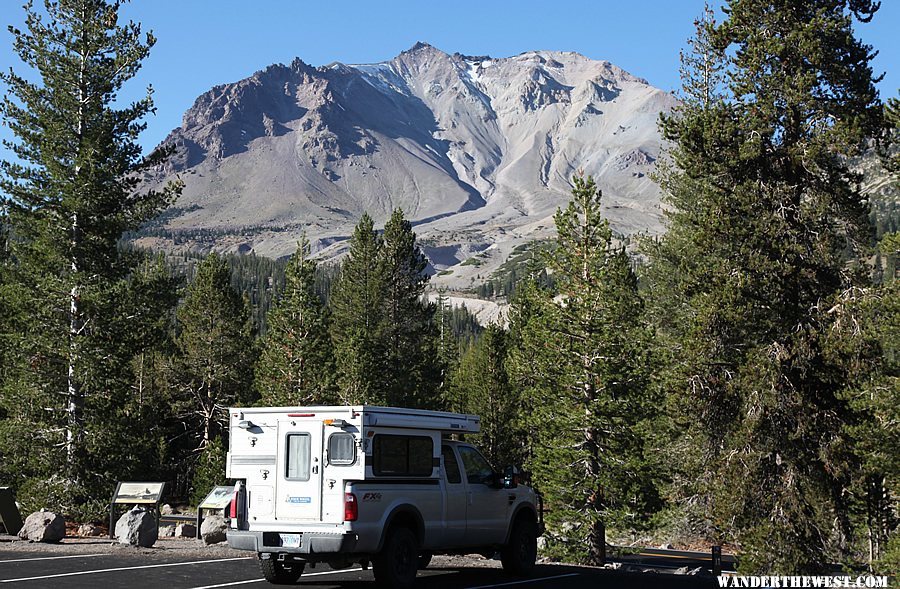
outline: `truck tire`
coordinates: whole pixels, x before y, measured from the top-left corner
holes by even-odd
[[[537,529],[534,523],[524,518],[518,518],[514,523],[507,544],[503,546],[500,552],[503,569],[508,573],[517,576],[529,576],[534,570],[537,554]]]
[[[389,531],[382,549],[374,558],[372,562],[375,579],[378,586],[387,589],[408,589],[413,588],[418,568],[419,554],[418,542],[414,533],[407,527],[397,527]]]
[[[264,559],[260,558],[259,563],[260,569],[265,579],[271,584],[284,585],[296,584],[305,569],[303,563],[294,563],[287,566],[277,561],[273,558]]]

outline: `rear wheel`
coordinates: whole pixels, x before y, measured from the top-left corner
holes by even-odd
[[[501,550],[501,560],[503,568],[507,573],[518,576],[528,576],[533,572],[537,555],[537,528],[535,523],[523,518],[516,520],[511,531],[508,543]]]
[[[281,585],[294,584],[299,580],[304,570],[304,563],[296,563],[286,564],[279,562],[274,558],[259,558],[259,566],[264,577],[269,583]]]
[[[372,562],[375,579],[378,585],[386,589],[410,589],[414,585],[419,562],[418,542],[414,533],[409,528],[402,527],[392,529],[388,534],[381,552],[376,555]]]

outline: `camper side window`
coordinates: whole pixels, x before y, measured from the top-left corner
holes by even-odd
[[[431,476],[433,467],[433,442],[430,437],[420,436],[386,435],[374,435],[373,446],[373,471],[376,476]]]
[[[310,434],[306,433],[287,434],[286,469],[285,478],[291,480],[308,481],[310,477]]]
[[[356,454],[355,440],[353,434],[347,433],[336,433],[329,436],[328,447],[328,459],[330,464],[338,466],[347,465],[351,465],[355,462]]]

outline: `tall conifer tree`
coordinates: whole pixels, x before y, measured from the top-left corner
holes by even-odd
[[[449,382],[450,410],[481,416],[481,432],[473,438],[495,468],[501,468],[511,464],[523,465],[524,451],[524,440],[518,431],[520,402],[518,393],[510,386],[506,365],[508,335],[504,329],[497,325],[491,325],[485,329],[478,341],[468,349],[461,359]]]
[[[530,420],[537,436],[531,460],[535,480],[553,508],[547,519],[549,529],[548,550],[598,565],[606,558],[606,527],[613,524],[628,525],[626,514],[648,516],[655,493],[648,481],[641,425],[649,411],[649,332],[642,323],[642,302],[637,292],[637,281],[623,247],[615,245],[608,222],[601,217],[600,193],[591,178],[575,177],[571,204],[555,216],[559,240],[547,260],[558,289],[556,298],[545,292],[531,305],[529,323],[518,337],[526,348],[523,355],[534,361]]]
[[[833,317],[828,314],[837,293],[863,280],[859,265],[847,264],[847,254],[858,255],[869,237],[868,209],[846,157],[858,154],[867,139],[881,135],[883,120],[870,64],[872,51],[853,36],[852,17],[868,22],[879,6],[868,0],[814,0],[802,2],[735,0],[727,4],[725,22],[700,29],[712,49],[725,59],[726,83],[720,96],[709,101],[687,100],[675,116],[663,119],[663,133],[672,143],[673,168],[662,173],[662,185],[673,208],[669,230],[651,257],[660,329],[673,352],[677,396],[684,421],[703,442],[706,487],[699,490],[715,499],[708,504],[711,520],[733,531],[745,550],[741,565],[747,570],[789,573],[821,570],[832,556],[831,546],[845,546],[850,530],[846,492],[855,461],[847,450],[846,426],[857,417],[839,392],[847,380],[847,368],[823,351]]]
[[[387,364],[386,397],[388,405],[435,408],[439,404],[438,391],[440,372],[437,343],[437,329],[433,322],[435,306],[422,298],[428,281],[427,259],[416,243],[416,236],[401,209],[396,209],[386,225],[383,236],[383,246],[380,252],[380,262],[386,286],[384,304],[383,333]]]
[[[333,318],[331,332],[334,348],[340,403],[345,404],[377,404],[386,402],[386,363],[387,351],[384,345],[384,311],[386,283],[381,259],[382,239],[375,231],[373,222],[369,214],[364,214],[357,225],[351,238],[349,254],[342,264],[339,278],[331,293],[330,304]]]
[[[188,288],[183,302],[177,312],[176,354],[170,365],[169,383],[172,388],[176,414],[184,428],[182,436],[186,441],[183,445],[190,466],[201,455],[208,452],[213,454],[203,456],[201,464],[216,460],[213,455],[221,450],[220,441],[227,432],[228,407],[253,402],[252,373],[255,357],[249,305],[231,286],[231,275],[227,262],[214,253],[200,262],[196,276]],[[216,481],[203,481],[194,483],[194,488],[206,487]]]
[[[267,317],[268,330],[262,342],[261,354],[256,367],[255,385],[262,404],[272,406],[327,404],[333,401],[333,354],[328,328],[328,313],[314,290],[316,263],[309,258],[309,244],[304,236],[288,263],[285,273],[285,287],[281,298]]]
[[[19,332],[14,374],[7,374],[2,403],[14,418],[19,432],[29,432],[17,442],[10,438],[25,476],[35,476],[33,489],[48,506],[72,510],[94,492],[109,485],[107,469],[118,444],[107,437],[111,429],[103,422],[115,415],[127,398],[130,382],[128,365],[134,352],[110,335],[110,324],[128,315],[115,298],[137,259],[117,247],[123,232],[135,229],[165,206],[177,190],[173,185],[161,192],[136,192],[140,170],[159,161],[163,152],[143,160],[137,138],[146,125],[140,121],[154,109],[150,95],[120,109],[114,106],[120,88],[137,72],[155,40],[135,23],[118,24],[119,1],[97,0],[45,1],[43,15],[27,3],[26,31],[12,29],[15,51],[36,76],[8,72],[0,74],[9,91],[0,106],[0,114],[16,139],[5,143],[18,160],[0,162],[1,181],[14,238],[10,243],[18,294],[12,298],[30,312]]]

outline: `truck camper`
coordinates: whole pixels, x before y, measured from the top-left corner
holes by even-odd
[[[417,572],[437,553],[499,553],[505,571],[521,577],[531,573],[536,559],[536,538],[543,532],[541,497],[520,481],[515,467],[498,474],[476,448],[463,440],[465,435],[479,432],[480,417],[447,412],[370,406],[315,406],[311,407],[230,408],[230,433],[226,475],[237,482],[230,510],[229,545],[234,548],[256,552],[265,578],[275,584],[295,584],[306,568],[322,561],[337,569],[359,563],[366,569],[370,563],[379,586],[401,588],[413,586]]]

